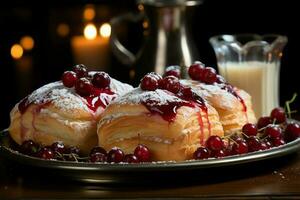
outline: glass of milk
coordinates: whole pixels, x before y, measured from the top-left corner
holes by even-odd
[[[254,34],[241,34],[239,35],[222,35],[211,37],[210,42],[214,49],[217,58],[219,73],[231,84],[247,91],[251,96],[254,110],[257,117],[269,115],[272,109],[279,106],[279,83],[280,61],[282,56],[282,52],[287,42],[287,37],[280,35],[266,35],[262,36]]]

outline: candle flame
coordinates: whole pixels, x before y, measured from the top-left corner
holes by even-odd
[[[23,55],[23,50],[22,46],[18,44],[14,44],[11,48],[11,55],[14,59],[18,59],[22,57]]]
[[[111,33],[111,25],[109,23],[105,23],[103,24],[102,24],[99,30],[101,36],[106,38],[110,37]]]
[[[97,30],[94,24],[88,24],[84,29],[84,37],[89,40],[92,40],[96,38],[97,34]]]

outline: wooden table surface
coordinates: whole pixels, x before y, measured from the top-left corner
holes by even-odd
[[[188,179],[182,180],[175,172],[173,179],[169,182],[161,182],[160,177],[156,177],[153,183],[145,185],[138,183],[132,185],[124,184],[116,185],[88,184],[79,182],[69,181],[62,177],[58,176],[47,177],[47,172],[45,172],[45,176],[40,174],[36,175],[35,170],[30,168],[23,171],[19,171],[22,167],[1,158],[0,159],[0,200],[10,199],[31,198],[40,199],[67,198],[71,199],[108,198],[126,199],[135,198],[145,198],[154,199],[152,198],[190,199],[194,198],[201,199],[300,199],[300,153],[296,153],[291,155],[276,159],[261,162],[250,165],[248,164],[238,168],[215,169],[204,177],[196,174],[193,181]]]

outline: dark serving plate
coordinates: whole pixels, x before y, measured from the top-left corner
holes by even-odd
[[[127,183],[139,181],[152,181],[159,178],[160,182],[164,180],[164,178],[177,177],[183,177],[189,179],[195,178],[195,171],[197,174],[202,173],[202,177],[206,176],[211,173],[212,170],[219,169],[220,173],[225,173],[224,170],[231,169],[241,166],[252,166],[249,168],[257,168],[262,163],[271,162],[275,159],[296,152],[300,149],[300,138],[287,144],[267,150],[250,153],[243,155],[230,156],[224,158],[200,160],[194,160],[178,162],[157,162],[137,164],[119,164],[99,163],[99,164],[83,162],[62,161],[50,160],[45,160],[25,155],[11,149],[12,141],[9,135],[8,131],[2,131],[0,135],[0,155],[25,169],[31,169],[26,173],[38,173],[41,169],[45,175],[45,170],[50,174],[60,175],[69,179],[77,180],[87,182],[116,183]]]

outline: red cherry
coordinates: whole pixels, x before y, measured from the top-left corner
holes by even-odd
[[[218,158],[225,157],[226,155],[225,151],[222,149],[217,150],[212,152],[213,157]]]
[[[268,125],[265,130],[265,134],[272,138],[282,137],[280,136],[282,136],[282,132],[281,128],[277,125]]]
[[[57,152],[61,154],[63,154],[65,151],[65,145],[61,142],[56,142],[52,144],[51,147],[51,148],[53,152]]]
[[[95,87],[100,88],[108,88],[110,85],[111,79],[109,75],[107,73],[103,72],[98,72],[94,74],[92,79],[92,83]]]
[[[77,93],[81,96],[90,96],[88,95],[92,94],[93,90],[93,86],[89,80],[85,78],[81,78],[78,80],[77,81],[75,85],[75,89]]]
[[[211,136],[207,139],[206,143],[206,147],[210,150],[213,151],[217,151],[223,149],[224,145],[223,141],[222,140],[219,136]]]
[[[252,152],[260,150],[261,145],[259,140],[258,138],[254,136],[250,136],[247,140],[248,148],[249,152]]]
[[[89,156],[89,161],[93,163],[98,162],[106,162],[107,160],[107,156],[104,154],[97,152],[92,154]]]
[[[37,157],[44,159],[49,160],[54,158],[54,154],[52,150],[51,149],[47,147],[43,147],[37,154]]]
[[[146,75],[148,75],[153,77],[158,81],[162,80],[162,76],[159,74],[155,72],[151,72]]]
[[[141,144],[137,146],[134,151],[134,155],[137,157],[140,162],[149,162],[150,160],[150,152],[148,148],[144,145]]]
[[[142,78],[140,87],[141,87],[142,90],[154,91],[158,88],[159,84],[158,83],[158,79],[154,76],[147,74],[149,75],[146,75]]]
[[[193,157],[195,159],[206,159],[210,157],[210,153],[208,149],[204,147],[200,147],[194,152]]]
[[[64,72],[61,79],[63,83],[63,85],[69,88],[73,87],[75,84],[77,80],[77,77],[75,72],[71,71],[68,71]]]
[[[291,123],[287,124],[287,126],[285,130],[285,139],[288,141],[292,141],[300,137],[300,125],[297,123]]]
[[[273,138],[272,141],[273,146],[277,147],[285,144],[285,141],[280,137],[276,137],[278,138]]]
[[[259,146],[260,150],[265,150],[269,148],[267,144],[265,142],[261,142],[260,144],[260,148]]]
[[[167,90],[175,94],[178,93],[181,87],[180,88],[180,83],[178,78],[174,76],[167,76],[164,78],[163,79],[160,84],[160,88]]]
[[[117,163],[122,162],[124,158],[124,152],[119,148],[115,147],[111,149],[108,154],[108,159],[107,157],[108,162],[112,162]]]
[[[166,68],[165,72],[164,77],[169,76],[174,76],[178,78],[180,78],[180,66],[170,66]]]
[[[88,72],[86,67],[82,64],[78,64],[80,65],[76,65],[73,67],[73,71],[76,73],[77,77],[77,78],[81,78],[86,77],[88,76]]]
[[[247,135],[248,136],[256,136],[257,134],[257,127],[256,125],[251,123],[248,123],[244,125],[242,129],[243,133]]]
[[[127,154],[126,156],[125,154],[124,162],[129,163],[139,163],[139,161],[137,157],[135,155],[131,154]]]
[[[237,141],[239,142],[235,142],[232,146],[232,154],[244,154],[248,152],[248,146],[246,142],[242,141]]]
[[[278,123],[282,123],[286,121],[286,115],[284,109],[280,107],[276,108],[274,108],[271,112],[270,116],[273,120],[275,119],[276,121],[274,122]]]
[[[272,147],[272,143],[268,140],[264,141],[265,145],[266,143],[267,149],[273,148]]]
[[[216,82],[217,80],[217,76],[216,71],[215,69],[210,67],[206,67],[203,72],[203,78],[201,77],[202,78],[201,81],[206,83],[208,84],[212,84]]]
[[[267,117],[260,117],[257,123],[257,128],[260,129],[266,127],[268,125],[273,123],[273,119],[272,121],[271,117],[265,116]]]
[[[97,153],[101,153],[102,154],[107,155],[107,153],[105,149],[101,147],[97,146],[95,147],[90,151],[90,155]]]
[[[196,62],[190,66],[188,72],[189,75],[191,79],[196,80],[200,80],[200,77],[204,71],[204,64],[203,64],[200,62]]]

